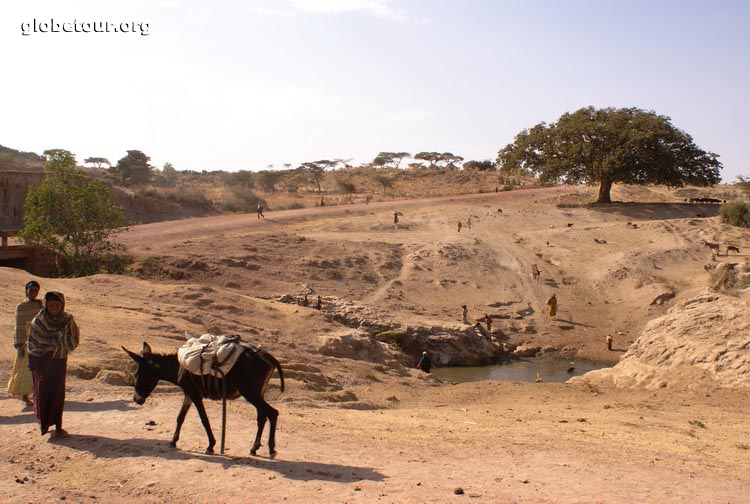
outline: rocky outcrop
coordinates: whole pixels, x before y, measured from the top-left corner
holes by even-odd
[[[615,367],[594,371],[570,380],[573,382],[609,382],[622,387],[638,386],[648,388],[672,387],[677,388],[701,388],[707,386],[730,387],[750,387],[750,292],[745,291],[740,298],[707,291],[673,307],[663,316],[649,322],[642,333]]]
[[[360,330],[346,330],[338,333],[328,334],[321,337],[321,344],[318,349],[320,354],[341,358],[346,358],[382,364],[394,368],[400,368],[411,363],[407,362],[401,353],[392,351],[386,343],[379,341],[370,333]]]
[[[479,366],[492,364],[512,352],[515,347],[506,343],[500,343],[494,338],[503,334],[498,328],[493,330],[494,336],[490,337],[482,327],[464,324],[438,325],[406,325],[392,320],[374,309],[326,295],[323,299],[323,311],[334,320],[353,329],[324,336],[318,352],[337,357],[351,358],[384,364],[412,367],[423,351],[427,351],[435,364],[439,366]],[[275,299],[281,302],[296,303],[306,293],[311,300],[315,294],[311,291],[293,294],[286,294]]]

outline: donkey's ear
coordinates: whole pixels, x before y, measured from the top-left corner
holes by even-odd
[[[145,359],[141,356],[135,353],[128,350],[125,347],[121,347],[128,355],[134,361],[139,364],[143,364],[145,363]]]
[[[150,356],[153,354],[152,350],[148,343],[144,342],[143,345],[141,354],[145,357]]]

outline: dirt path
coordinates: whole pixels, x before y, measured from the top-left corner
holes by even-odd
[[[173,241],[248,229],[271,224],[284,224],[320,216],[329,217],[355,212],[368,212],[378,210],[390,210],[411,207],[428,207],[447,202],[467,202],[478,203],[485,202],[500,205],[504,203],[514,203],[528,199],[532,192],[539,200],[574,191],[572,188],[556,186],[556,187],[519,190],[496,193],[489,193],[419,199],[409,199],[365,204],[360,202],[356,204],[265,212],[265,219],[258,219],[255,213],[196,218],[136,225],[117,237],[117,241],[131,248],[147,246],[154,240]]]

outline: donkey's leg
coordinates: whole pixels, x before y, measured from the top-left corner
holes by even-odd
[[[267,415],[269,419],[269,451],[271,456],[274,456],[276,454],[275,447],[275,440],[276,428],[279,411],[274,408],[267,403],[268,410]]]
[[[176,447],[176,444],[179,439],[181,428],[184,422],[187,413],[193,401],[186,395],[184,398],[182,406],[176,420],[176,426],[175,431],[173,435],[172,441],[170,443],[171,446]]]
[[[196,397],[191,399],[195,405],[200,417],[202,423],[206,432],[209,442],[209,444],[206,450],[206,453],[213,453],[213,448],[216,444],[216,440],[212,432],[209,420],[205,410],[205,408],[201,397]]]
[[[262,434],[267,420],[270,420],[269,435],[269,452],[271,456],[276,455],[275,446],[275,434],[277,419],[279,412],[267,403],[263,397],[257,397],[249,401],[256,407],[257,413],[257,418],[258,428],[255,440],[250,452],[252,455],[256,455],[257,450],[261,445]]]
[[[257,451],[261,445],[261,441],[262,433],[264,429],[266,421],[266,417],[264,413],[256,405],[257,417],[257,427],[256,436],[253,445],[250,450],[250,455],[256,455]]]

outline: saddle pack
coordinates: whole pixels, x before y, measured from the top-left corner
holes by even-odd
[[[180,366],[187,371],[195,375],[210,375],[221,378],[227,375],[234,365],[239,357],[246,349],[238,335],[219,335],[205,334],[197,338],[191,338],[178,349],[177,355]]]

